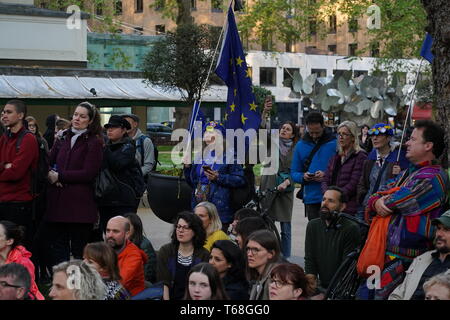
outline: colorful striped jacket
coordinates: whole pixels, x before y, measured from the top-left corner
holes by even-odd
[[[398,176],[379,189],[379,191],[370,197],[368,204],[368,208],[371,214],[376,214],[374,206],[375,202],[383,195],[378,192],[385,191],[395,187],[399,187],[398,191],[391,193],[385,201],[385,205],[393,211],[388,231],[387,240],[386,255],[397,257],[406,261],[410,262],[416,257],[433,248],[432,244],[434,229],[431,223],[432,219],[441,216],[444,211],[447,201],[447,194],[449,189],[448,176],[443,170],[441,166],[428,161],[416,165],[412,165]],[[400,181],[399,185],[396,184]]]

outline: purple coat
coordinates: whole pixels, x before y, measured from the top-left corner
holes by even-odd
[[[97,209],[97,205],[94,198],[94,181],[100,170],[102,164],[103,152],[103,141],[95,136],[90,136],[85,133],[79,136],[72,149],[70,148],[71,138],[74,134],[68,129],[61,139],[56,140],[50,154],[50,165],[52,168],[56,164],[56,168],[59,174],[59,181],[63,184],[62,188],[50,185],[47,192],[47,208],[45,220],[51,222],[78,223],[96,223],[98,216]]]
[[[343,189],[346,195],[348,200],[346,209],[343,211],[349,214],[356,214],[358,206],[357,201],[357,186],[361,176],[364,162],[367,157],[367,153],[362,150],[358,152],[353,152],[347,160],[340,166],[341,157],[338,153],[330,159],[322,184],[322,192],[324,193],[329,186],[335,185]]]

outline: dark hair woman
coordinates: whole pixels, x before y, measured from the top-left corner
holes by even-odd
[[[184,298],[187,274],[192,267],[201,262],[207,262],[209,258],[209,253],[203,246],[206,239],[206,234],[203,228],[201,219],[190,211],[185,211],[178,214],[175,220],[171,237],[171,243],[162,246],[159,251],[157,257],[157,282],[162,281],[164,285],[164,300],[180,300]]]
[[[210,255],[209,262],[212,265],[216,268],[223,283],[228,296],[232,300],[248,300],[249,296],[248,292],[249,288],[249,284],[246,278],[245,271],[245,258],[240,248],[233,242],[229,240],[219,240],[214,242]]]
[[[0,266],[11,263],[15,263],[23,265],[28,271],[31,277],[30,298],[40,300],[44,300],[44,296],[40,293],[35,281],[35,268],[30,259],[31,253],[28,251],[20,244],[24,237],[24,231],[23,227],[9,221],[2,220],[4,221],[0,221]]]
[[[270,287],[269,294],[270,300],[305,300],[312,296],[316,288],[316,282],[314,276],[305,274],[304,270],[296,264],[290,263],[281,263],[273,268],[270,274]]]
[[[47,128],[43,135],[43,138],[47,141],[49,150],[53,147],[55,138],[55,128],[57,119],[59,118],[57,114],[53,114],[48,116],[46,120],[46,124]]]
[[[259,230],[252,233],[247,239],[245,247],[247,255],[247,270],[248,278],[252,285],[250,295],[250,300],[268,300],[269,296],[270,274],[272,269],[280,260],[280,249],[278,241],[274,233],[268,230]]]
[[[260,230],[267,230],[267,226],[263,218],[259,217],[251,217],[245,218],[239,221],[236,226],[236,241],[240,248],[245,251],[245,244],[249,235],[255,231]]]
[[[144,266],[144,270],[145,280],[155,284],[156,280],[156,266],[157,262],[156,253],[150,241],[144,234],[142,222],[141,218],[137,214],[133,213],[128,213],[123,215],[123,217],[127,218],[130,223],[130,233],[129,240],[132,242],[146,253],[148,258],[147,262]]]
[[[140,166],[135,157],[136,153],[135,143],[128,136],[127,132],[131,127],[128,121],[122,117],[114,114],[104,126],[107,130],[107,139],[106,146],[104,150],[102,170],[108,169],[116,182],[114,188],[108,193],[103,195],[98,200],[100,216],[100,229],[105,232],[108,221],[113,217],[131,212],[136,212],[142,195],[145,188],[144,180]]]
[[[48,235],[51,240],[53,259],[52,265],[69,260],[71,252],[75,259],[82,259],[83,250],[89,239],[95,222],[97,222],[98,210],[94,197],[94,181],[100,170],[103,156],[103,141],[101,137],[100,114],[96,107],[88,102],[82,102],[76,108],[73,115],[70,129],[65,131],[61,138],[56,140],[49,157],[49,164],[52,169],[48,174],[50,184],[47,190],[47,207],[44,219],[47,223],[46,226]]]
[[[118,263],[118,258],[116,252],[111,246],[104,242],[88,243],[84,249],[83,257],[84,261],[94,267],[100,275],[107,288],[107,292],[104,300],[127,300],[131,298],[130,294],[120,283],[121,278]]]
[[[207,263],[199,263],[190,270],[187,277],[187,281],[184,300],[228,300],[228,297],[224,289],[222,281],[216,269],[211,265]]]
[[[265,166],[263,166],[263,170],[261,178],[261,190],[277,188],[280,193],[270,194],[262,201],[262,207],[267,210],[268,215],[274,220],[280,222],[281,230],[281,249],[284,257],[290,257],[291,253],[291,225],[294,197],[294,183],[290,175],[290,171],[294,148],[298,139],[298,131],[295,124],[291,121],[286,121],[281,126],[279,132],[279,159],[278,172],[274,174],[264,174]],[[270,162],[267,166],[273,166]]]

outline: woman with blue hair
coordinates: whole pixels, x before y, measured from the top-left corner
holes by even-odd
[[[215,121],[211,121],[206,123],[203,129],[203,141],[205,147],[201,156],[197,156],[193,164],[184,164],[184,173],[187,183],[193,188],[192,197],[192,209],[200,202],[208,201],[214,204],[217,208],[222,225],[222,229],[226,232],[230,224],[233,220],[234,213],[231,204],[231,189],[244,186],[246,182],[242,166],[236,163],[235,159],[227,159],[224,146],[225,136],[225,128],[219,123]]]

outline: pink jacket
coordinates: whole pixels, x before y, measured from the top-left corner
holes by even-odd
[[[31,283],[30,292],[34,296],[36,300],[45,300],[43,295],[40,293],[38,288],[35,282],[35,267],[31,260],[30,261],[31,253],[24,247],[19,245],[10,251],[6,260],[6,264],[11,263],[17,263],[22,265],[26,267],[30,274],[31,278]]]

